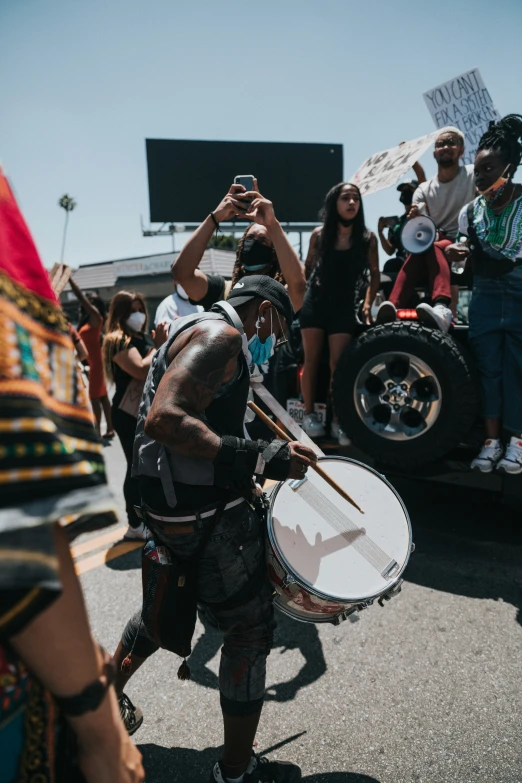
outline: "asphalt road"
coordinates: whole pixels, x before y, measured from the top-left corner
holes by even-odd
[[[299,763],[306,783],[520,783],[522,779],[522,682],[522,519],[520,513],[509,512],[485,494],[402,481],[397,486],[410,512],[416,549],[406,572],[403,593],[381,608],[376,605],[337,627],[304,625],[279,615],[276,646],[268,660],[268,696],[258,735],[258,751],[284,744],[269,755]],[[181,659],[161,650],[135,676],[128,688],[129,696],[144,710],[145,720],[135,739],[144,756],[148,783],[188,783],[206,781],[222,740],[217,677],[220,641],[218,633],[198,623],[195,648],[190,660],[193,680],[182,683],[175,677]],[[139,549],[83,574],[82,581],[95,635],[110,651],[115,647],[127,618],[138,606],[141,594]],[[118,443],[105,449],[112,483],[120,500],[124,466]]]

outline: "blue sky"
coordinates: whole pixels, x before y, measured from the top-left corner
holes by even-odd
[[[171,238],[144,239],[140,232],[140,215],[149,220],[144,138],[333,142],[343,144],[346,179],[372,153],[434,129],[421,93],[477,65],[500,113],[522,112],[520,36],[522,9],[521,0],[442,0],[413,4],[404,0],[320,0],[265,0],[261,3],[145,0],[0,0],[0,91],[3,115],[0,125],[0,160],[10,177],[46,267],[59,258],[64,213],[56,203],[65,191],[76,197],[78,205],[71,218],[65,261],[73,265],[171,250]],[[366,198],[367,223],[375,231],[378,215],[397,213],[396,191],[390,189]],[[430,151],[423,158],[429,176],[435,172]],[[277,209],[277,194],[265,194],[273,199]],[[177,236],[178,250],[185,235]]]

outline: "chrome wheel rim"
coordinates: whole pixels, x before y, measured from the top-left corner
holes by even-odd
[[[442,405],[442,395],[439,382],[430,366],[416,356],[406,352],[395,352],[379,354],[366,362],[357,375],[354,392],[354,402],[359,417],[369,430],[387,440],[398,441],[410,441],[426,433],[435,423],[439,417]]]

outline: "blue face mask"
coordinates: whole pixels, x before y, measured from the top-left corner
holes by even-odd
[[[275,349],[276,338],[272,331],[272,309],[271,312],[271,333],[264,343],[260,341],[259,334],[258,334],[260,326],[259,319],[256,323],[257,333],[252,336],[248,342],[248,346],[252,359],[253,364],[260,366],[266,364],[274,353]]]
[[[274,335],[270,335],[264,343],[261,342],[259,337],[256,333],[248,342],[248,347],[251,354],[253,363],[259,366],[266,364],[274,353],[275,347],[275,340]]]

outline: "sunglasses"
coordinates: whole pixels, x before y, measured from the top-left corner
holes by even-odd
[[[280,331],[282,336],[277,339],[276,343],[275,348],[277,348],[284,344],[288,342],[288,340],[283,329],[280,317],[278,310],[274,308],[276,313],[280,328]]]

